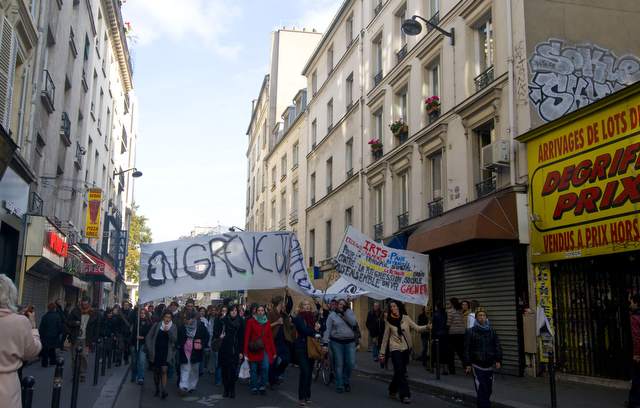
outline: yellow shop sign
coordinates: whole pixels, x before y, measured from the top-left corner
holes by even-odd
[[[640,249],[640,230],[638,210],[640,203],[640,88],[633,86],[566,117],[521,136],[519,140],[527,142],[530,185],[531,238],[532,262],[538,262]]]

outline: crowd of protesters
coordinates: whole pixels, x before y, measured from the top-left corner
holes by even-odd
[[[356,349],[360,342],[360,332],[356,316],[350,308],[350,299],[324,303],[317,299],[302,299],[295,311],[288,287],[283,296],[274,296],[269,305],[252,304],[246,309],[227,297],[219,306],[197,307],[194,299],[187,299],[183,307],[175,301],[150,308],[132,308],[128,301],[100,311],[86,295],[75,308],[61,300],[49,304],[37,330],[33,307],[18,311],[16,286],[4,274],[0,277],[0,321],[13,330],[7,330],[0,351],[0,399],[11,407],[20,407],[20,371],[24,361],[40,356],[42,367],[54,366],[57,352],[64,352],[66,340],[73,350],[82,347],[79,378],[85,382],[89,353],[100,337],[109,339],[114,346],[113,356],[116,366],[130,363],[131,381],[144,385],[146,370],[153,371],[154,396],[164,400],[170,395],[168,379],[176,375],[176,394],[183,396],[196,392],[199,377],[210,373],[216,386],[223,386],[223,398],[235,398],[238,377],[249,381],[251,395],[267,395],[267,389],[276,390],[290,364],[299,367],[298,398],[301,407],[311,403],[311,388],[314,359],[310,357],[309,342],[321,340],[322,351],[330,354],[333,361],[332,373],[338,393],[350,392]],[[447,311],[440,302],[435,302],[432,316],[428,306],[423,307],[416,324],[409,318],[401,301],[388,300],[384,310],[377,301],[365,319],[372,343],[374,361],[379,362],[382,371],[390,361],[393,366],[393,379],[388,389],[390,397],[408,405],[411,396],[407,376],[407,366],[412,359],[413,339],[411,331],[420,332],[423,348],[421,360],[426,369],[431,341],[439,339],[444,374],[455,374],[455,354],[459,357],[465,370],[473,374],[478,396],[478,406],[488,406],[493,384],[493,366],[500,367],[502,352],[497,334],[489,325],[486,310],[475,301],[461,301],[451,297]]]

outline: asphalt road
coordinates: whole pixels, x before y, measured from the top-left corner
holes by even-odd
[[[223,388],[214,386],[214,375],[206,374],[199,379],[196,392],[182,397],[179,392],[175,377],[169,381],[168,389],[169,395],[163,402],[159,397],[153,397],[155,389],[152,372],[148,372],[140,399],[139,408],[152,408],[161,407],[165,404],[169,407],[184,407],[194,408],[200,406],[222,408],[234,408],[240,406],[244,408],[254,408],[299,407],[299,402],[297,397],[298,377],[298,368],[288,367],[285,373],[284,380],[276,390],[270,390],[267,385],[267,396],[251,395],[248,380],[238,380],[236,387],[236,399],[222,398]],[[393,406],[406,406],[397,400],[390,399],[388,395],[388,383],[374,378],[362,373],[354,372],[351,382],[351,392],[338,394],[333,381],[329,386],[325,386],[321,378],[312,384],[311,393],[312,403],[307,405],[311,408],[335,408],[337,403],[343,406],[356,406],[370,408],[379,408]],[[412,391],[411,402],[410,406],[428,406],[432,408],[450,408],[463,405],[452,400]]]

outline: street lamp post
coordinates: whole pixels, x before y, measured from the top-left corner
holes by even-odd
[[[450,43],[453,47],[455,44],[455,32],[453,26],[449,32],[442,29],[435,24],[418,15],[414,15],[411,19],[404,20],[401,24],[401,28],[403,32],[407,35],[415,36],[419,34],[422,30],[422,25],[415,19],[420,19],[428,25],[442,34],[450,38]]]
[[[138,178],[142,176],[143,174],[142,172],[137,170],[137,168],[134,168],[136,167],[121,171],[116,173],[115,169],[113,172],[113,177],[115,180],[115,177],[130,171],[133,170],[132,177],[134,178]]]

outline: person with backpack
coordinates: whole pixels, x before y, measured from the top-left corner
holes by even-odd
[[[360,332],[354,312],[349,308],[346,299],[340,299],[337,304],[336,309],[328,317],[326,323],[326,328],[323,338],[323,352],[327,352],[330,345],[333,354],[334,362],[334,369],[337,393],[350,392],[350,379],[355,363],[355,354]]]
[[[271,327],[265,314],[265,306],[258,306],[254,316],[247,321],[245,331],[245,336],[244,353],[249,362],[250,368],[251,394],[255,395],[259,393],[262,395],[267,395],[266,388],[269,366],[277,356],[272,333]],[[260,375],[260,382],[258,382],[258,375]]]
[[[412,330],[416,332],[423,333],[429,329],[429,325],[419,326],[413,322],[406,313],[405,307],[400,301],[392,300],[389,304],[389,314],[383,338],[381,350],[385,350],[388,344],[390,352],[390,357],[393,364],[394,376],[389,388],[389,396],[394,400],[399,393],[400,400],[406,404],[410,404],[410,390],[406,374],[407,372],[406,367],[410,360],[411,351],[413,346],[411,332]]]

